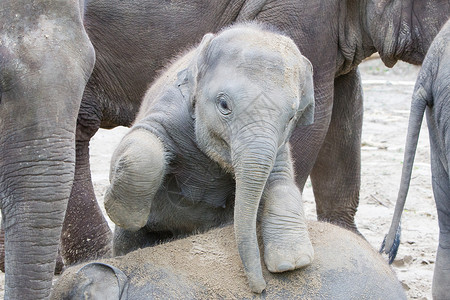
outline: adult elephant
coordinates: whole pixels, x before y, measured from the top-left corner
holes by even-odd
[[[439,225],[439,244],[436,255],[432,288],[433,299],[447,299],[450,294],[450,203],[449,195],[450,191],[449,161],[450,153],[448,142],[449,137],[448,130],[450,92],[448,88],[450,81],[450,22],[447,22],[433,42],[425,58],[416,82],[412,99],[407,139],[405,147],[404,161],[400,186],[393,219],[389,232],[384,241],[381,250],[389,254],[389,262],[392,263],[395,258],[400,242],[400,221],[407,196],[420,129],[425,111],[426,113],[430,139],[432,184],[434,197],[436,201]]]
[[[413,63],[421,62],[433,38],[449,16],[449,0],[359,0],[304,1],[298,0],[270,1],[257,0],[199,1],[89,0],[86,6],[83,0],[61,0],[57,2],[46,0],[3,0],[0,7],[1,40],[0,53],[2,101],[0,105],[0,191],[3,221],[6,232],[6,296],[10,298],[44,298],[52,285],[50,280],[63,216],[70,195],[62,236],[62,253],[67,263],[108,252],[110,237],[109,230],[96,204],[89,172],[89,140],[100,127],[111,128],[118,125],[131,125],[146,87],[156,77],[156,72],[179,51],[198,42],[205,32],[213,32],[230,23],[252,19],[271,24],[291,37],[313,65],[316,102],[315,124],[295,131],[291,139],[298,185],[302,188],[310,173],[316,199],[318,218],[336,223],[355,230],[354,217],[358,203],[360,182],[360,140],[362,120],[362,100],[360,78],[356,67],[364,58],[377,51],[387,66],[393,66],[398,59]],[[81,23],[84,8],[84,24],[96,53],[96,63],[83,94],[76,127],[76,161],[74,173],[74,144],[75,118],[84,84],[90,73],[94,55]]]

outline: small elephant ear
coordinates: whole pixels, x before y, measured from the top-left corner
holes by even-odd
[[[309,125],[313,124],[314,120],[314,112],[315,104],[314,95],[313,72],[313,68],[311,63],[306,57],[302,57],[303,59],[303,66],[304,74],[303,79],[300,84],[300,102],[299,106],[298,111],[299,118],[296,125]]]
[[[80,269],[77,273],[71,290],[69,294],[69,299],[85,299],[86,297],[89,299],[111,299],[124,300],[128,299],[128,278],[123,272],[115,267],[108,264],[100,263],[94,262],[96,263],[90,263]]]
[[[206,54],[211,41],[214,37],[214,34],[208,33],[203,37],[201,42],[194,52],[193,57],[188,67],[178,73],[178,86],[180,90],[184,97],[190,99],[193,108],[195,104],[195,94],[197,89],[197,85],[199,76],[199,71],[201,67],[204,63],[206,59]]]

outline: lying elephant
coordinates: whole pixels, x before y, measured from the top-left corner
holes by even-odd
[[[409,187],[417,143],[424,113],[426,109],[430,141],[432,185],[437,208],[439,225],[439,244],[437,252],[433,280],[432,291],[433,299],[448,299],[450,295],[450,181],[449,171],[450,147],[448,141],[450,137],[449,128],[450,104],[450,92],[449,88],[450,80],[450,22],[447,22],[433,41],[425,58],[417,79],[412,99],[401,181],[400,187],[392,223],[389,232],[384,241],[381,250],[388,254],[390,263],[395,259],[400,242],[400,221]]]
[[[112,299],[203,299],[251,299],[255,297],[246,287],[243,269],[233,237],[233,226],[225,226],[206,233],[135,251],[123,256],[68,268],[55,284],[52,299],[98,299],[107,295]],[[267,288],[263,297],[269,299],[407,299],[405,294],[393,271],[378,253],[361,237],[349,231],[328,223],[309,222],[309,228],[316,255],[314,262],[308,267],[290,272],[274,274],[264,269],[264,275],[267,280]]]
[[[263,1],[255,0],[207,1],[101,0],[78,1],[60,0],[2,0],[0,12],[0,184],[0,193],[3,227],[6,233],[5,297],[15,299],[45,298],[49,294],[58,245],[67,264],[109,253],[111,233],[95,199],[89,168],[89,141],[99,127],[129,126],[134,119],[147,86],[157,75],[157,71],[182,49],[197,42],[207,32],[217,32],[225,25],[235,22],[256,19],[280,29],[290,36],[314,67],[316,106],[314,124],[294,131],[291,140],[296,180],[301,189],[310,174],[315,195],[318,217],[356,230],[354,218],[359,199],[360,179],[360,154],[362,115],[362,94],[357,65],[366,57],[377,51],[387,66],[393,66],[398,59],[414,63],[421,62],[432,40],[449,15],[448,0],[373,0],[369,1],[337,0],[302,1],[298,0]]]
[[[163,231],[171,236],[184,235],[217,226],[234,219],[237,244],[252,291],[259,293],[265,288],[256,236],[256,221],[260,200],[262,205],[260,214],[265,262],[270,272],[281,272],[309,265],[313,258],[313,250],[307,231],[300,191],[295,183],[289,145],[290,134],[298,126],[313,123],[314,99],[311,63],[300,53],[293,40],[256,24],[234,25],[218,33],[205,35],[200,45],[173,63],[147,91],[137,118],[130,131],[122,140],[113,154],[110,172],[111,184],[105,195],[105,209],[116,226],[114,248],[117,255],[157,242]]]

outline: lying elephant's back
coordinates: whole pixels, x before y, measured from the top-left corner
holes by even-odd
[[[139,250],[117,260],[110,262],[126,273],[130,280],[129,299],[148,299],[149,294],[156,298],[171,297],[205,299],[254,298],[255,294],[249,290],[235,243],[232,227],[230,226],[210,231],[205,234],[191,237],[155,247]],[[401,286],[393,272],[381,256],[371,248],[369,244],[358,236],[348,231],[327,223],[311,222],[309,228],[315,252],[315,259],[313,264],[301,270],[273,275],[263,267],[267,286],[264,298],[272,299],[406,299],[405,295]]]

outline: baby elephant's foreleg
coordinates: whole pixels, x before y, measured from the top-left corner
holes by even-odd
[[[138,230],[146,225],[150,213],[151,203],[163,180],[166,168],[166,161],[164,149],[162,142],[152,133],[144,129],[135,129],[125,136],[114,153],[111,161],[110,180],[110,186],[107,190],[105,196],[105,208],[108,215],[115,224],[125,229],[133,231]]]
[[[295,183],[291,160],[288,149],[278,154],[277,161],[266,185],[263,196],[263,202],[262,213],[260,217],[264,247],[264,260],[269,271],[274,272],[282,272],[299,268],[308,265],[312,262],[314,255],[314,251],[309,237],[307,224],[305,218],[302,199],[300,191]]]

